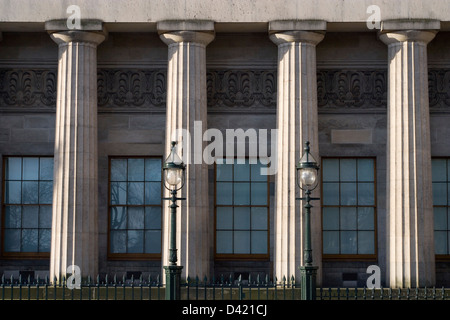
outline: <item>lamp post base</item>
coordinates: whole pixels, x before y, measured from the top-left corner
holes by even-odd
[[[314,266],[302,266],[298,269],[300,269],[301,277],[301,300],[316,300],[316,276],[318,267]]]
[[[165,294],[166,300],[180,300],[180,290],[181,278],[181,274],[183,267],[184,266],[164,266],[166,278],[166,285]]]

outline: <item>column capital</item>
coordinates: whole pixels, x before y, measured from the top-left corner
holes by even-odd
[[[86,42],[98,45],[104,41],[107,37],[107,31],[103,24],[103,22],[99,20],[89,19],[84,19],[80,20],[80,28],[74,29],[69,28],[66,19],[61,19],[57,20],[51,20],[45,22],[45,30],[49,33],[51,37],[58,45],[67,43],[72,42]]]
[[[417,42],[421,42],[425,44],[429,43],[433,39],[440,28],[440,21],[425,19],[416,19],[412,20],[390,20],[382,21],[380,30],[378,36],[381,41],[388,45],[409,41]]]
[[[326,30],[327,22],[322,20],[282,20],[269,22],[268,30],[270,39],[276,44],[279,45],[292,42],[297,42],[308,43],[316,45],[323,40]]]
[[[282,32],[278,32],[270,34],[269,37],[275,44],[279,45],[296,42],[307,43],[314,45],[316,45],[323,40],[325,34],[324,32],[308,31],[284,31]]]
[[[157,29],[162,41],[168,45],[183,42],[192,42],[207,45],[215,38],[214,21],[204,20],[168,20],[166,21],[161,21],[157,22]]]

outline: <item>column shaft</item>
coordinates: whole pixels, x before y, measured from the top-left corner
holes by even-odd
[[[432,286],[435,282],[435,259],[434,254],[431,164],[427,56],[427,43],[434,38],[435,32],[427,31],[412,31],[388,32],[380,35],[380,39],[388,45],[389,75],[387,165],[387,195],[388,245],[389,259],[388,264],[389,286],[394,287],[415,287]]]
[[[51,37],[59,46],[58,78],[54,162],[53,209],[50,272],[51,280],[65,275],[69,265],[78,265],[83,277],[90,275],[94,277],[98,274],[97,221],[97,195],[98,191],[97,168],[97,66],[96,49],[98,44],[106,38],[103,34],[77,31],[52,33]]]
[[[319,32],[299,31],[291,31],[289,32],[273,33],[269,38],[278,45],[278,84],[277,119],[278,139],[277,143],[278,153],[278,169],[276,178],[275,197],[275,254],[274,261],[275,275],[279,281],[285,276],[289,277],[294,276],[299,282],[300,276],[299,266],[303,265],[303,207],[304,203],[295,199],[301,195],[296,179],[296,166],[302,154],[305,141],[310,141],[312,154],[317,160],[319,154],[316,67],[316,45],[323,39],[324,34]],[[321,265],[322,240],[321,235],[321,220],[320,203],[312,202],[311,219],[313,259],[313,264],[317,266]],[[320,186],[313,193],[320,194]]]
[[[187,199],[178,203],[179,207],[177,211],[177,244],[179,265],[184,266],[183,270],[184,276],[199,277],[209,276],[210,254],[210,239],[208,186],[208,165],[203,161],[202,154],[205,145],[203,139],[199,140],[207,128],[206,64],[206,45],[214,39],[214,32],[181,31],[161,33],[160,37],[168,46],[168,65],[166,131],[166,154],[170,153],[170,142],[175,140],[183,144],[183,158],[187,165],[186,172],[186,183],[180,193]],[[168,265],[169,215],[169,209],[166,204],[164,208],[163,265]],[[175,133],[178,129],[184,129],[188,131],[192,139],[182,142],[181,132]]]

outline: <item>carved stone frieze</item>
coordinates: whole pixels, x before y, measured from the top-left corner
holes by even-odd
[[[276,95],[277,87],[276,70],[208,70],[207,75],[207,88],[208,110],[233,110],[245,108],[256,109],[276,109]]]
[[[317,71],[318,107],[320,111],[350,111],[381,110],[386,109],[387,103],[387,70],[360,70],[322,69]]]
[[[0,69],[0,108],[5,109],[14,109],[18,110],[30,108],[36,110],[50,110],[55,109],[56,103],[56,96],[57,76],[56,70],[34,69]]]
[[[386,69],[353,70],[349,69],[317,69],[317,95],[319,112],[385,112],[387,107],[387,96],[388,78]],[[207,69],[207,104],[210,112],[229,111],[276,112],[277,80],[276,69]],[[166,69],[108,68],[99,68],[97,83],[99,111],[153,111],[164,112],[166,107],[166,79],[167,73]],[[57,69],[33,69],[28,68],[18,69],[0,68],[0,110],[5,111],[31,110],[36,111],[54,111],[56,107]],[[430,112],[450,112],[450,69],[432,68],[428,70]]]

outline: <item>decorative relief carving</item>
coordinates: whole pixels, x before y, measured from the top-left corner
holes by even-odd
[[[276,95],[277,87],[275,70],[208,70],[207,75],[207,102],[209,110],[233,110],[245,108],[256,109],[276,109]]]
[[[320,112],[353,112],[378,111],[385,112],[387,104],[387,69],[363,70],[318,69],[317,76],[318,107]],[[257,112],[266,110],[272,112],[276,110],[277,79],[276,70],[270,69],[255,70],[209,69],[207,73],[207,103],[209,111],[232,111],[245,110]],[[166,103],[166,69],[145,69],[103,68],[98,70],[98,107],[100,111],[133,110],[165,111]],[[56,104],[57,70],[53,69],[0,69],[0,110],[21,110],[54,111]],[[450,69],[429,69],[429,98],[431,111],[450,111]]]
[[[324,70],[322,69],[317,71],[318,108],[323,111],[341,111],[346,110],[350,111],[382,109],[386,109],[387,103],[387,70],[365,70],[361,71],[357,70]]]
[[[32,70],[22,69],[0,69],[0,107],[7,109],[28,109],[26,108],[51,110],[55,108],[56,102],[56,91],[57,81],[56,70],[52,70],[36,69]]]
[[[450,111],[450,69],[429,69],[428,73],[429,93],[429,101],[430,111]]]
[[[157,109],[165,110],[166,100],[166,71],[162,69],[148,69],[144,70],[136,69],[99,69],[97,81],[98,91],[98,108],[105,110],[109,109],[113,110],[118,109],[129,109],[133,108],[142,109]]]

